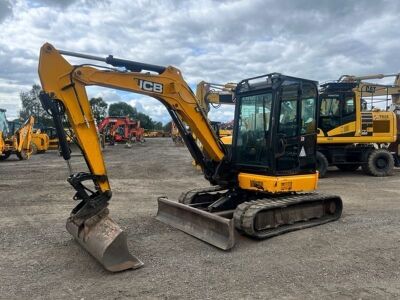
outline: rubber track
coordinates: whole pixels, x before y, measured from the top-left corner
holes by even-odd
[[[297,230],[319,225],[339,219],[341,215],[343,206],[341,198],[338,196],[313,193],[302,193],[265,199],[265,198],[242,203],[236,209],[233,216],[235,226],[238,230],[247,235],[259,239],[264,239],[291,231]],[[309,202],[321,202],[334,201],[336,205],[336,210],[334,214],[325,214],[320,218],[312,218],[308,220],[304,220],[297,222],[289,222],[286,224],[270,229],[259,231],[255,230],[254,222],[257,214],[267,210],[281,208],[281,209],[298,204],[303,204]]]

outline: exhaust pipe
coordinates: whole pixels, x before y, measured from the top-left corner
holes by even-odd
[[[94,216],[82,222],[77,221],[71,217],[67,220],[66,227],[67,231],[75,238],[82,247],[100,262],[106,270],[113,272],[123,271],[129,269],[137,269],[144,265],[139,259],[129,253],[126,234],[108,215],[108,209],[105,209],[102,213]]]

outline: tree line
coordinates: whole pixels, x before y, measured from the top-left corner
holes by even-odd
[[[162,122],[155,121],[149,116],[141,112],[138,112],[136,108],[124,102],[119,102],[108,105],[100,96],[96,98],[90,98],[90,103],[93,115],[97,122],[98,123],[107,116],[127,116],[132,119],[140,121],[141,125],[144,129],[169,131],[171,126],[170,122],[163,126]],[[52,127],[52,122],[51,117],[46,113],[42,107],[38,96],[41,90],[40,86],[35,84],[30,91],[20,93],[20,97],[22,105],[22,108],[19,113],[20,119],[26,120],[29,116],[33,115],[35,118],[35,123],[39,124],[44,127]]]

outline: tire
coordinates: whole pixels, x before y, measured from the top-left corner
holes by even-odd
[[[32,155],[33,154],[34,155],[38,153],[38,149],[35,143],[31,142]]]
[[[32,153],[32,148],[28,149],[29,150],[25,149],[22,149],[21,152],[17,152],[16,154],[19,159],[21,160],[25,160],[29,159]]]
[[[319,173],[319,178],[324,178],[326,175],[328,168],[329,164],[327,159],[324,154],[320,153],[322,152],[317,151],[316,154],[316,161],[317,169]]]
[[[26,160],[30,157],[26,154],[28,153],[24,150],[21,150],[21,152],[17,152],[16,154],[20,161],[21,160]]]
[[[353,171],[357,170],[360,166],[361,165],[357,163],[353,163],[351,164],[342,164],[336,165],[337,168],[342,171],[347,172]]]
[[[388,150],[384,149],[376,149],[371,151],[367,159],[367,163],[363,166],[363,170],[366,174],[378,177],[382,177],[391,175],[394,167],[394,160],[392,154]]]
[[[0,155],[0,161],[6,160],[11,154],[11,152],[9,151],[2,153],[2,155]]]

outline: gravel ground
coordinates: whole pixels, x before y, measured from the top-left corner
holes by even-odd
[[[62,159],[54,152],[37,155],[26,161],[18,161],[16,157],[0,163],[0,217],[2,229],[0,235],[0,299],[61,299],[188,298],[203,299],[210,298],[311,299],[330,298],[349,299],[400,299],[400,210],[399,169],[392,177],[378,178],[366,176],[361,172],[345,173],[333,170],[326,179],[320,180],[320,191],[342,195],[344,202],[344,214],[339,221],[287,234],[263,241],[254,241],[240,236],[235,247],[226,253],[155,220],[157,196],[167,195],[171,199],[177,199],[181,191],[207,185],[201,174],[192,167],[188,151],[182,147],[175,147],[169,139],[149,139],[144,145],[136,145],[128,149],[121,145],[106,148],[104,153],[113,192],[110,208],[113,219],[127,231],[130,251],[146,263],[142,269],[114,274],[108,273],[88,254],[74,242],[65,229],[65,221],[74,204],[71,199],[73,191],[66,181],[67,169]],[[73,167],[75,171],[85,170],[81,157],[74,157]]]

